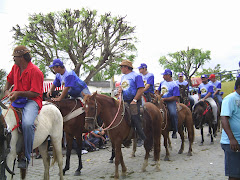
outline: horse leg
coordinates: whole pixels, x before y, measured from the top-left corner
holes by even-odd
[[[167,141],[169,149],[172,150],[171,140],[169,136],[169,132],[167,136]]]
[[[142,167],[142,171],[145,172],[146,170],[147,165],[148,167],[148,161],[149,155],[153,142],[152,143],[152,138],[149,138],[148,135],[145,141],[144,140],[145,155],[144,162]]]
[[[202,140],[200,144],[201,145],[203,145],[204,141],[203,128],[202,126],[201,130],[201,134]]]
[[[193,124],[194,123],[188,123],[187,126],[188,132],[189,146],[188,154],[186,155],[191,156],[192,156],[192,147],[194,139],[194,129]],[[190,122],[190,119],[191,121],[192,122],[192,121],[190,118],[188,121]]]
[[[65,168],[63,170],[63,175],[65,175],[65,173],[68,169],[69,171],[70,165],[70,159],[72,147],[73,140],[73,136],[70,136],[67,132],[66,134],[67,148],[66,157],[66,161]]]
[[[112,154],[109,160],[109,163],[113,163],[113,159],[115,158],[115,148],[113,144],[112,145]]]
[[[133,140],[133,149],[131,157],[135,157],[136,148],[137,146],[137,140],[136,136]]]
[[[215,127],[211,127],[209,124],[209,132],[211,137],[211,141],[210,144],[214,144],[213,138],[214,128]],[[214,126],[213,124],[212,126]],[[213,132],[212,130],[213,128]]]
[[[181,147],[178,152],[178,154],[182,154],[184,149],[184,137],[183,130],[182,126],[179,126],[178,131],[178,132],[180,136],[182,141],[181,146]]]
[[[49,174],[50,162],[50,158],[48,154],[47,145],[47,140],[41,144],[38,148],[43,160],[44,168],[44,180],[49,180]]]
[[[114,178],[117,179],[119,179],[119,171],[118,169],[120,162],[122,166],[122,173],[124,176],[124,172],[125,174],[127,169],[124,163],[122,154],[121,149],[121,143],[120,141],[116,143],[115,144],[115,154],[116,152],[115,161],[115,174]]]
[[[159,132],[154,133],[153,144],[154,142],[153,146],[154,144],[154,158],[156,166],[156,171],[160,171],[160,159],[161,143],[161,131],[157,131]]]
[[[169,161],[170,159],[169,158],[170,154],[168,148],[168,142],[169,136],[169,132],[166,132],[163,134],[164,138],[164,146],[166,151],[166,155],[165,156],[164,161]]]
[[[82,164],[81,156],[82,146],[82,140],[81,135],[80,137],[76,137],[78,148],[77,149],[77,153],[79,161],[78,169],[75,171],[74,176],[80,176],[82,167],[83,167]]]

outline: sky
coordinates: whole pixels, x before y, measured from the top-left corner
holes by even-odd
[[[136,36],[139,42],[136,45],[138,50],[136,59],[133,66],[137,68],[143,62],[148,65],[148,71],[155,75],[155,83],[160,82],[162,78],[163,67],[158,62],[159,58],[168,54],[182,50],[187,50],[187,47],[201,49],[204,51],[211,50],[211,61],[204,66],[204,68],[213,68],[219,63],[222,70],[234,70],[239,69],[238,63],[240,59],[240,26],[239,21],[240,13],[238,0],[203,0],[199,1],[195,0],[150,0],[146,1],[132,0],[70,0],[66,1],[52,0],[44,0],[38,1],[34,0],[0,0],[0,18],[1,26],[0,31],[1,67],[10,73],[11,68],[14,63],[11,56],[14,47],[11,29],[18,23],[21,27],[28,24],[28,18],[30,14],[42,12],[44,14],[55,11],[61,11],[67,8],[73,9],[78,9],[85,8],[93,10],[97,10],[99,15],[110,11],[113,16],[126,16],[126,20],[130,23],[131,26],[136,26]],[[119,76],[115,78],[119,81]]]

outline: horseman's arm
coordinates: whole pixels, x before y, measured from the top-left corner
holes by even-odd
[[[47,91],[47,96],[49,99],[51,95],[52,97],[52,93],[55,89],[57,87],[53,84],[52,84],[48,92]]]
[[[213,95],[214,96],[221,90],[216,90]]]
[[[234,151],[240,150],[239,147],[238,141],[235,138],[230,127],[229,121],[229,117],[227,116],[221,116],[221,118],[222,126],[228,137],[230,141],[230,148]]]
[[[61,101],[63,98],[64,100],[64,98],[67,94],[69,89],[71,88],[69,87],[64,87],[64,88],[60,96],[56,98],[52,98],[53,101]]]
[[[210,97],[212,93],[211,92],[207,92],[209,93],[203,98],[201,99],[205,100],[209,97]]]
[[[162,98],[163,101],[178,101],[179,97],[177,96],[172,96],[170,97]]]
[[[19,96],[22,97],[33,98],[39,96],[39,93],[38,93],[31,91],[14,91],[10,93],[9,96],[9,97],[12,102],[16,100]]]
[[[141,97],[144,91],[144,87],[140,87],[140,89],[139,87],[135,96],[134,99],[139,100]]]
[[[9,88],[10,89],[12,85],[13,84],[10,84],[7,80],[4,88],[4,95],[6,96],[10,94]]]

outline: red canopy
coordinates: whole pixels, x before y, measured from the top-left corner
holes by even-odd
[[[44,81],[43,84],[43,88],[44,94],[46,91],[47,93],[53,83],[53,81]],[[55,91],[56,90],[63,90],[64,86],[63,85],[59,87],[56,87]]]
[[[192,87],[198,87],[202,82],[201,78],[199,77],[193,77],[195,78],[191,78]]]

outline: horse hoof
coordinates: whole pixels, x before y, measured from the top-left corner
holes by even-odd
[[[110,158],[109,163],[113,163],[113,159],[112,161]]]
[[[199,146],[203,146],[203,143],[200,143]]]
[[[80,176],[81,175],[81,171],[75,171],[74,176]]]
[[[188,152],[187,156],[192,156],[192,153],[190,152]]]
[[[214,142],[210,142],[211,145],[215,143]]]
[[[178,154],[182,154],[184,152],[181,150],[179,150]]]
[[[170,161],[169,157],[166,156],[164,159],[164,161]]]

